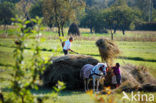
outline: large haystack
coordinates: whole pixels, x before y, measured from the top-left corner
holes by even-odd
[[[52,59],[53,63],[54,64],[50,64],[46,69],[42,77],[43,82],[45,86],[47,86],[51,87],[55,85],[56,85],[57,81],[59,80],[65,82],[66,84],[67,89],[82,89],[83,87],[83,82],[80,78],[80,70],[85,64],[89,64],[96,65],[98,62],[99,61],[89,56],[81,55],[68,55],[66,56],[62,56],[57,58],[53,60]]]
[[[120,52],[117,45],[110,40],[106,39],[100,39],[96,41],[96,44],[99,49],[99,52],[101,56],[102,61],[106,61],[108,64],[112,64],[113,60],[119,53]]]

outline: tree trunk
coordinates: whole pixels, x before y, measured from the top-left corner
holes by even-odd
[[[61,28],[62,36],[64,36],[64,31],[62,26]]]
[[[21,100],[22,98],[22,103],[26,103],[24,101],[24,97],[22,95]]]
[[[113,37],[112,27],[114,26],[111,25],[111,21],[109,21],[110,28],[111,34],[111,40],[115,39]]]
[[[113,36],[114,36],[111,28],[111,40],[115,39],[114,38]]]
[[[125,34],[125,30],[122,30],[123,34],[124,36]]]
[[[90,29],[90,33],[93,33],[93,30],[91,26]]]
[[[122,27],[122,31],[123,35],[125,35],[125,31],[124,27]]]
[[[4,103],[4,97],[2,93],[0,93],[0,101],[3,103]]]
[[[4,25],[4,33],[7,38],[8,35],[8,27],[5,23]]]
[[[58,23],[58,30],[59,38],[61,36],[60,31],[60,27]]]
[[[61,26],[61,31],[63,37],[64,35],[64,28],[63,30],[64,23],[62,23]]]
[[[59,37],[61,36],[60,33],[60,24],[57,17],[58,17],[57,12],[57,6],[55,4],[54,7],[55,19],[58,29],[58,33]],[[57,1],[55,0],[54,3],[57,4]]]
[[[116,29],[117,29],[115,26],[114,31],[114,35],[116,33]]]

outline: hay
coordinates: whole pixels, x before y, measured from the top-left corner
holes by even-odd
[[[110,40],[106,39],[100,39],[96,41],[96,44],[99,49],[99,52],[101,56],[102,61],[106,61],[108,64],[112,64],[113,60],[120,52],[117,45]]]
[[[147,68],[143,66],[136,66],[131,64],[127,64],[123,66],[119,69],[121,69],[122,83],[118,89],[117,87],[118,91],[120,89],[122,91],[133,91],[131,90],[135,91],[133,90],[146,91],[154,91],[152,92],[156,91],[156,79],[154,79],[150,73],[148,71],[149,68]]]
[[[89,64],[96,65],[98,62],[99,61],[89,56],[81,55],[66,55],[68,56],[64,56],[58,57],[53,60],[52,59],[53,63],[54,64],[50,64],[46,70],[45,70],[43,75],[42,78],[44,86],[52,87],[53,86],[57,83],[58,80],[65,82],[67,90],[68,89],[74,89],[78,90],[79,89],[83,89],[83,82],[80,78],[80,70],[85,64]]]

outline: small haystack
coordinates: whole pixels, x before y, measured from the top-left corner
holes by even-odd
[[[81,55],[65,55],[67,56],[62,56],[57,58],[53,60],[52,59],[53,63],[54,64],[50,64],[46,70],[45,70],[43,75],[42,78],[44,86],[48,86],[51,87],[55,85],[56,85],[56,84],[58,80],[65,82],[67,90],[68,89],[74,89],[78,90],[79,89],[83,89],[83,82],[80,78],[80,70],[85,64],[89,64],[96,65],[98,62],[99,61],[89,56]]]
[[[102,61],[106,61],[108,64],[112,64],[113,60],[113,58],[115,58],[119,53],[120,52],[118,46],[110,40],[106,39],[100,39],[96,41],[96,44],[99,49],[99,52],[101,56]]]
[[[68,33],[68,35],[71,35],[80,36],[80,33],[79,28],[76,23],[72,23],[69,28]]]

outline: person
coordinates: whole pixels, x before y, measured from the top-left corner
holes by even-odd
[[[113,72],[112,74],[112,88],[116,88],[117,85],[116,76]]]
[[[116,80],[117,84],[116,87],[118,87],[121,83],[121,79],[120,68],[120,64],[118,63],[117,62],[115,67],[112,67],[114,75],[116,76]]]
[[[72,50],[71,49],[71,42],[73,42],[73,37],[70,37],[69,40],[65,41],[63,48],[64,55],[65,55],[69,54],[68,51],[74,51]]]

